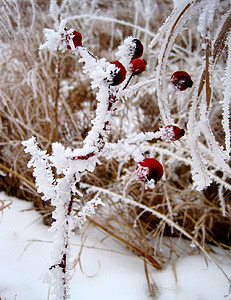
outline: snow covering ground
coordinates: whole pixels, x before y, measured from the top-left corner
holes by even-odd
[[[39,214],[32,209],[31,203],[16,199],[7,197],[4,193],[0,193],[0,200],[12,199],[11,207],[3,209],[0,220],[0,298],[8,300],[29,300],[54,299],[49,293],[49,284],[43,282],[44,275],[49,268],[52,236],[47,227],[43,225]],[[144,272],[144,265],[142,260],[129,252],[115,241],[107,237],[94,228],[86,231],[84,243],[81,255],[81,270],[78,263],[71,282],[71,299],[125,300],[138,300],[149,299],[148,294],[147,283]],[[207,265],[202,255],[193,255],[177,260],[176,269],[177,281],[171,264],[163,271],[151,270],[151,275],[159,291],[158,300],[210,300],[231,299],[228,281],[220,270],[211,262]],[[231,277],[231,261],[225,256],[220,254],[215,256],[228,276]],[[77,258],[82,246],[81,235],[73,237],[73,246],[72,250],[73,258]]]

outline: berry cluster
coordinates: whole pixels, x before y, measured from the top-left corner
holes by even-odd
[[[131,39],[128,56],[130,57],[130,62],[127,68],[118,60],[111,61],[109,67],[109,75],[103,80],[110,86],[117,86],[126,81],[123,88],[124,89],[126,88],[133,76],[138,75],[145,71],[147,63],[146,60],[140,58],[143,54],[143,46],[140,40],[136,39]],[[144,182],[146,186],[153,188],[163,175],[163,167],[155,158],[146,158],[139,162],[136,168],[135,173],[136,177],[140,182]],[[192,87],[193,83],[189,74],[184,71],[177,71],[171,76],[171,81],[174,86],[181,91],[185,91],[188,87]],[[168,141],[175,141],[180,139],[185,134],[184,130],[175,125],[168,125],[160,130],[162,139]],[[67,49],[71,49],[79,47],[82,47],[82,35],[78,32],[74,30],[69,33],[67,29],[65,29],[65,35],[64,39],[67,45]],[[72,159],[79,159],[86,160],[95,155],[93,152],[84,156],[77,156]],[[108,124],[108,120],[105,124],[105,129]],[[113,69],[110,65],[116,66]],[[110,111],[112,104],[108,108]]]
[[[132,74],[132,76],[141,74],[144,70],[145,72],[147,62],[143,59],[140,59],[143,53],[143,46],[141,42],[137,39],[133,39],[132,42],[133,50],[131,47],[132,55],[131,62],[131,66],[130,70]]]
[[[112,81],[113,82],[109,85],[115,86],[121,84],[126,78],[126,73],[130,74],[130,75],[124,88],[125,89],[134,75],[138,75],[145,71],[147,62],[143,59],[138,58],[141,57],[143,53],[143,46],[139,39],[134,39],[131,41],[131,45],[129,49],[130,53],[131,61],[128,69],[126,70],[122,63],[117,60],[116,61],[112,61],[111,64],[113,64],[117,67],[117,71],[111,73]]]

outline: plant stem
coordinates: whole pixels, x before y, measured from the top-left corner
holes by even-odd
[[[58,121],[58,102],[59,98],[60,82],[60,76],[61,70],[60,72],[61,66],[61,58],[59,54],[58,55],[57,72],[56,79],[57,85],[56,83],[55,98],[55,120],[54,137],[54,142],[58,141],[59,140]]]

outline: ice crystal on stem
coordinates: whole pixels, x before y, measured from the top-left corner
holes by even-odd
[[[87,171],[93,172],[97,163],[100,164],[99,157],[103,154],[110,128],[110,124],[113,113],[116,111],[118,103],[118,94],[121,89],[120,85],[126,76],[126,70],[119,61],[107,62],[105,58],[100,59],[96,58],[87,48],[82,47],[81,34],[77,35],[75,30],[66,28],[66,22],[64,19],[58,27],[58,31],[50,29],[45,29],[45,35],[47,40],[40,48],[40,50],[47,49],[51,51],[66,51],[70,50],[76,55],[80,55],[79,63],[84,63],[83,70],[91,79],[92,89],[97,88],[96,98],[98,102],[96,110],[96,115],[92,123],[92,128],[83,142],[83,148],[73,150],[69,148],[65,148],[58,142],[52,144],[52,153],[50,156],[39,148],[34,137],[23,143],[26,152],[31,154],[32,158],[27,166],[34,168],[34,174],[38,191],[43,194],[43,200],[51,200],[51,204],[55,208],[52,215],[54,221],[51,228],[54,235],[54,244],[53,263],[50,269],[53,276],[53,289],[58,299],[67,299],[70,297],[69,290],[71,260],[70,245],[71,234],[73,230],[77,225],[80,229],[86,220],[87,216],[94,214],[98,205],[103,205],[100,198],[94,199],[88,202],[85,206],[81,206],[79,198],[83,196],[77,187],[83,175]],[[134,38],[130,37],[129,43],[124,46],[127,51],[120,52],[127,68],[131,59],[136,51],[136,56],[142,54],[140,43],[133,43]],[[135,48],[139,44],[139,51]],[[75,35],[79,40],[74,40]],[[51,172],[55,168],[55,173]],[[77,215],[74,211],[78,211]]]
[[[78,198],[82,194],[77,190],[76,185],[80,180],[86,170],[93,172],[96,165],[99,162],[98,157],[105,143],[107,136],[111,117],[117,99],[109,85],[104,80],[108,75],[108,68],[115,70],[117,67],[109,63],[104,59],[98,60],[85,48],[79,47],[79,53],[82,57],[80,61],[85,63],[84,70],[92,80],[92,88],[98,87],[97,97],[98,103],[96,112],[96,116],[93,122],[93,127],[84,141],[84,145],[82,149],[77,149],[73,151],[69,148],[65,149],[61,144],[55,142],[52,146],[53,151],[50,156],[38,148],[34,137],[27,141],[23,142],[27,152],[32,155],[29,165],[34,167],[34,174],[39,192],[43,193],[43,199],[47,200],[51,199],[51,203],[55,208],[52,215],[54,220],[51,229],[54,235],[54,260],[50,270],[53,274],[53,285],[56,296],[60,299],[69,299],[70,265],[70,242],[71,234],[75,226],[81,227],[85,221],[87,216],[93,214],[98,205],[102,203],[100,199],[89,201],[85,206],[81,207],[78,202]],[[73,32],[72,28],[68,31],[64,29],[65,23],[64,21],[60,24],[58,32],[51,30],[46,30],[45,34],[48,41],[40,48],[52,50],[65,50],[69,41],[65,35]],[[58,176],[56,180],[51,168],[55,168]],[[74,206],[79,211],[77,215],[74,214]]]

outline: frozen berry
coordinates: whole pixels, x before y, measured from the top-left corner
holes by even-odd
[[[113,61],[109,63],[116,65],[115,66],[119,69],[115,69],[115,71],[111,72],[110,77],[111,75],[111,80],[110,85],[114,86],[118,85],[123,82],[126,76],[126,70],[124,66],[118,61]]]
[[[183,91],[187,89],[187,88],[191,88],[193,84],[193,82],[190,75],[187,72],[183,71],[176,71],[178,72],[174,72],[171,77],[171,81],[174,86],[181,91]]]
[[[138,180],[149,184],[152,183],[156,184],[161,178],[163,175],[163,167],[156,159],[152,158],[147,158],[140,162],[139,162],[136,168],[135,174],[136,174]]]
[[[133,54],[132,59],[136,59],[142,56],[143,52],[143,46],[140,40],[137,39],[133,39],[132,42],[133,46],[132,44],[132,51],[134,51]]]
[[[184,129],[179,128],[178,126],[172,125],[167,125],[161,130],[162,132],[162,139],[167,140],[175,141],[180,139],[185,133]]]
[[[69,40],[72,39],[74,44],[75,48],[79,46],[82,46],[82,35],[77,31],[75,30],[70,34],[74,36],[72,37],[68,36],[67,40],[68,42],[69,43]],[[68,43],[67,48],[67,49],[71,49],[70,43],[69,45]]]
[[[131,69],[132,75],[138,75],[142,73],[144,71],[145,71],[147,63],[146,60],[142,59],[138,59],[140,58],[132,60],[131,65]]]

